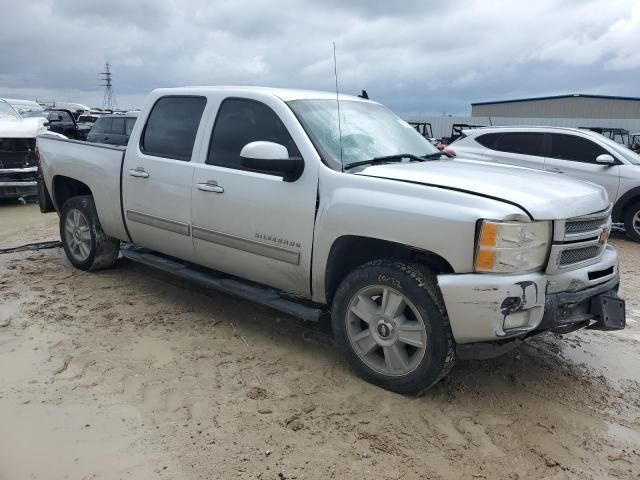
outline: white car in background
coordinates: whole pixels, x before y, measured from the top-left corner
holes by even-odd
[[[628,236],[636,242],[640,242],[640,156],[628,148],[604,136],[589,130],[570,128],[525,126],[521,127],[489,127],[477,129],[464,130],[462,136],[447,148],[466,160],[484,161],[530,168],[561,174],[600,185],[606,189],[610,200],[614,206],[612,214],[613,222],[623,222]]]
[[[35,149],[36,145],[36,137],[40,135],[48,135],[66,139],[65,136],[49,131],[45,125],[45,118],[41,116],[23,118],[10,103],[0,98],[0,199],[7,198],[23,198],[38,195],[37,185],[38,167]]]

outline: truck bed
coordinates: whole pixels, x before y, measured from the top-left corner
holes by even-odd
[[[128,237],[123,219],[121,189],[121,178],[125,151],[127,147],[109,145],[42,135],[37,137],[37,146],[40,157],[40,166],[46,186],[55,204],[56,181],[61,177],[70,176],[75,180],[83,183],[90,189],[95,201],[97,211],[103,229],[107,235],[127,241]]]

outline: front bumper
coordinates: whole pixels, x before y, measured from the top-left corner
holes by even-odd
[[[606,292],[615,295],[619,284],[618,255],[613,247],[607,247],[601,259],[597,264],[553,275],[537,272],[519,275],[476,274],[448,275],[438,275],[438,282],[443,296],[454,338],[459,346],[477,343],[499,343],[524,337],[543,330],[567,331],[575,327],[586,326],[597,317],[591,310],[591,299]]]
[[[37,166],[21,168],[8,168],[0,169],[0,198],[16,198],[20,197],[33,196],[37,195]]]

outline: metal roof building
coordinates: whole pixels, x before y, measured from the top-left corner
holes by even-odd
[[[640,97],[629,97],[577,94],[564,95],[472,103],[472,117],[507,117],[530,118],[569,118],[592,119],[640,119]]]

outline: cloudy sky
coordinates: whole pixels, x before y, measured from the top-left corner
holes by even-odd
[[[452,113],[467,114],[473,101],[568,93],[589,93],[640,96],[640,0],[459,0],[447,1],[405,0],[255,0],[249,1],[191,0],[0,0],[0,96],[78,102],[99,106],[103,98],[98,75],[107,59],[112,63],[115,92],[119,107],[139,106],[152,88],[185,85],[248,84],[333,90],[332,42],[336,41],[340,90],[351,94],[366,88],[371,96],[401,114]]]

